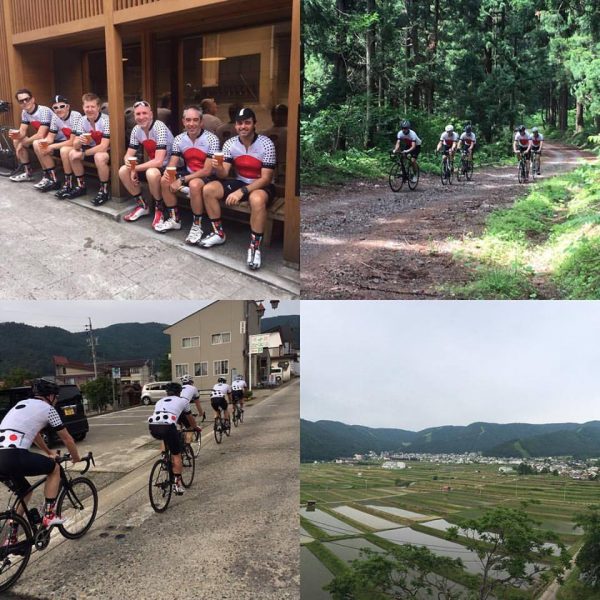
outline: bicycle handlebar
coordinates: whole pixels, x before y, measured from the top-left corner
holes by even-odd
[[[80,462],[85,462],[86,466],[82,472],[81,470],[81,474],[85,474],[90,468],[90,463],[95,466],[95,462],[93,456],[93,454],[90,450],[85,457],[82,457]],[[68,453],[61,456],[60,455],[55,458],[55,461],[59,464],[69,461],[71,461],[71,455]]]

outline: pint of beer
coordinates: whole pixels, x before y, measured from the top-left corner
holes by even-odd
[[[169,180],[172,184],[175,181],[176,177],[176,172],[177,168],[174,166],[170,166],[166,168],[166,169]]]
[[[91,145],[92,139],[92,134],[90,133],[84,133],[82,134],[85,139],[85,144],[87,145]]]
[[[136,165],[137,167],[137,157],[133,156],[135,157],[128,157],[130,158],[128,160],[130,169],[133,173],[135,170]]]
[[[48,147],[48,141],[44,139],[41,139],[39,143],[41,149],[45,151]]]
[[[17,138],[19,134],[19,130],[14,129],[10,129],[9,132],[9,137],[14,140],[17,139]]]
[[[214,153],[214,158],[217,160],[219,168],[220,167],[222,167],[224,158],[224,155],[222,151],[219,151]]]

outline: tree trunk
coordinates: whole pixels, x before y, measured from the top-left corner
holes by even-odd
[[[343,27],[337,29],[337,46],[340,52],[335,55],[334,70],[334,78],[336,83],[334,87],[337,93],[333,100],[341,104],[345,102],[347,89],[347,73],[346,66],[341,51],[344,46],[345,38],[345,31]],[[338,134],[336,137],[334,150],[346,150],[346,139],[338,127]],[[336,0],[336,7],[341,15],[347,13],[346,0]]]
[[[372,64],[374,45],[374,38],[373,25],[370,25],[366,33],[365,46],[365,68],[366,90],[366,104],[363,143],[365,149],[369,147],[371,140],[371,118],[372,86]],[[367,0],[367,12],[369,15],[375,11],[375,0]]]
[[[567,84],[563,83],[560,88],[559,98],[558,115],[558,126],[561,131],[566,131],[568,127],[568,111],[569,93]]]
[[[584,106],[582,102],[578,101],[576,103],[576,120],[575,129],[576,133],[580,133],[584,128]]]

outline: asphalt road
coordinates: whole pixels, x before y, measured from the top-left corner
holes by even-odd
[[[92,449],[98,458],[97,467],[91,471],[91,478],[101,487],[98,516],[91,530],[80,540],[64,540],[57,534],[46,551],[35,552],[20,581],[3,598],[49,600],[121,600],[131,598],[150,600],[224,599],[247,600],[295,600],[300,598],[299,579],[299,529],[297,511],[299,500],[299,381],[295,380],[246,410],[244,423],[219,445],[215,444],[210,427],[206,427],[201,454],[196,464],[196,477],[191,488],[181,497],[173,497],[168,510],[162,514],[155,514],[149,504],[147,489],[148,474],[159,447],[146,434],[145,417],[151,408],[141,407],[91,419],[91,433],[80,445],[82,450]]]

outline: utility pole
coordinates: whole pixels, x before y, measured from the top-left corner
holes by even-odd
[[[88,317],[89,325],[86,325],[85,328],[88,333],[89,338],[88,343],[91,349],[93,363],[94,369],[94,379],[97,379],[98,376],[97,371],[96,348],[98,342],[93,333],[93,329],[92,325],[91,318]]]

